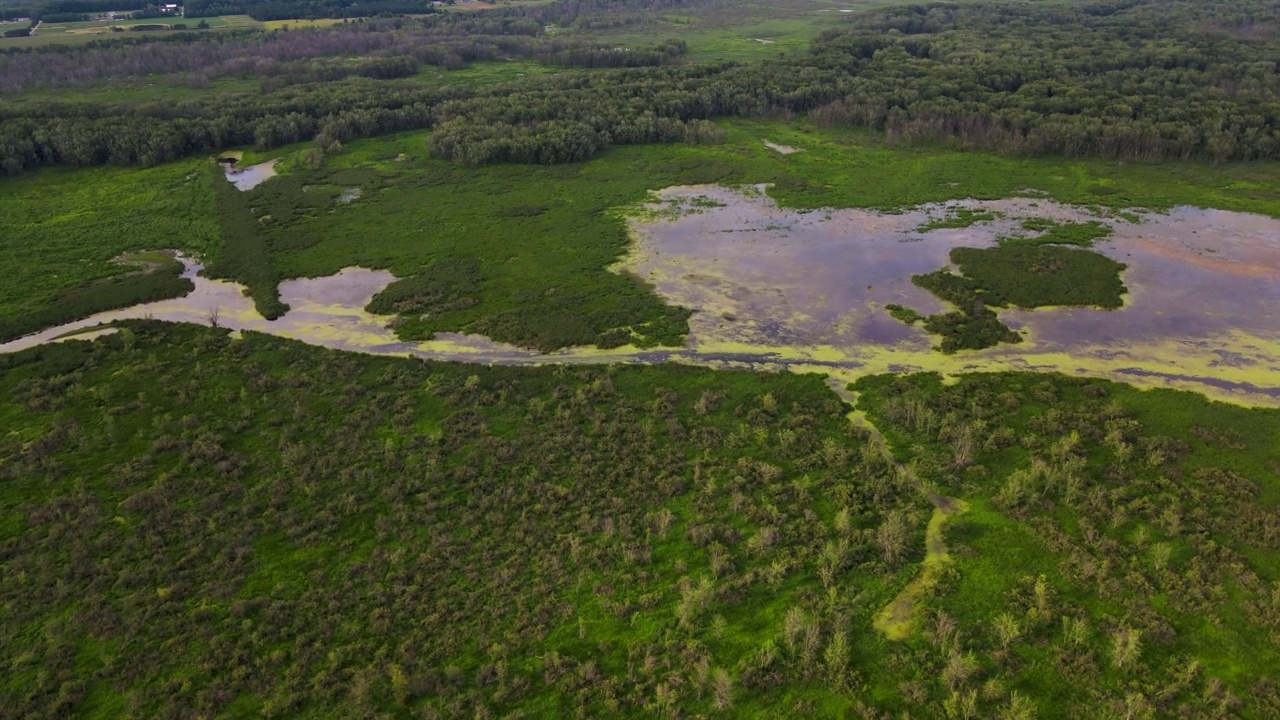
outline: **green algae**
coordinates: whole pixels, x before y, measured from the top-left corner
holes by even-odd
[[[965,511],[968,504],[955,498],[939,497],[935,499],[936,505],[926,528],[926,550],[919,574],[909,582],[897,596],[876,615],[872,626],[891,640],[904,640],[911,636],[918,625],[923,600],[936,585],[942,571],[953,562],[945,543],[944,528],[949,518]]]

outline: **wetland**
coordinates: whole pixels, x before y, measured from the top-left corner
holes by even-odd
[[[400,0],[227,4],[189,1],[184,16],[210,15],[192,33],[103,33],[98,41],[0,54],[0,437],[0,718],[844,718],[1272,720],[1280,711],[1280,230],[1280,139],[1276,127],[1280,9],[1262,0],[1091,0],[850,5],[829,0],[625,0],[471,3],[426,14]],[[46,32],[56,0],[4,0],[14,15],[40,14],[36,46],[78,36]]]
[[[1034,197],[937,203],[897,212],[824,209],[797,211],[778,206],[763,187],[696,186],[665,188],[628,214],[632,248],[613,270],[641,278],[668,304],[691,309],[688,337],[680,348],[578,347],[543,353],[472,334],[440,332],[432,340],[412,341],[397,337],[391,317],[372,314],[364,308],[396,278],[385,270],[348,268],[329,276],[281,281],[278,294],[290,311],[272,321],[261,317],[239,284],[202,278],[198,262],[182,257],[195,290],[187,296],[105,313],[1,345],[0,351],[12,351],[115,319],[147,317],[266,332],[328,347],[374,353],[496,364],[685,362],[715,366],[816,371],[847,379],[890,371],[932,370],[947,373],[1030,369],[1123,380],[1141,385],[1192,389],[1219,398],[1264,405],[1280,405],[1280,288],[1272,278],[1280,263],[1280,221],[1259,215],[1179,207],[1167,212],[1118,213],[1072,206]],[[917,326],[896,321],[885,307],[900,304],[928,314],[946,310],[946,304],[911,281],[913,276],[948,267],[956,248],[991,248],[1029,223],[1093,223],[1111,230],[1094,249],[1124,266],[1125,297],[1120,308],[1062,307],[999,310],[999,316],[1023,342],[945,356],[936,350],[936,338]],[[947,217],[988,218],[960,227],[945,227]]]

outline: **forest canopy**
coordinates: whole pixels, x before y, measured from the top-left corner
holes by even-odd
[[[1066,718],[1085,715],[1271,718],[1280,705],[1273,669],[1280,660],[1280,522],[1276,411],[1227,407],[1187,393],[1151,392],[1058,375],[978,375],[944,386],[936,375],[871,377],[859,383],[861,403],[892,444],[849,422],[845,407],[819,377],[705,370],[683,366],[514,368],[456,365],[342,353],[252,333],[233,340],[221,329],[131,321],[112,336],[0,357],[0,595],[0,656],[5,712],[30,719],[110,710],[117,717],[385,717],[783,715],[856,717],[953,716]],[[873,628],[876,617],[919,571],[925,555],[925,526],[948,494],[963,494],[968,509],[949,518],[941,535],[952,558],[907,617],[904,640],[888,640]]]
[[[446,13],[292,32],[169,39],[163,42],[33,50],[0,57],[4,90],[95,83],[138,72],[140,59],[162,52],[168,59],[151,65],[200,84],[225,76],[289,76],[289,86],[264,84],[265,93],[213,95],[207,99],[173,104],[22,102],[0,112],[0,165],[12,174],[41,165],[150,164],[249,143],[262,149],[313,138],[346,140],[406,129],[439,129],[433,152],[463,162],[564,162],[582,159],[611,144],[687,141],[692,121],[805,113],[822,124],[876,129],[901,142],[951,143],[1019,155],[1091,156],[1137,160],[1259,160],[1280,158],[1280,33],[1280,10],[1262,0],[1207,2],[1138,0],[1125,3],[1039,4],[996,2],[920,4],[857,12],[817,38],[807,54],[748,63],[709,65],[677,61],[683,51],[673,43],[627,49],[559,39],[546,29],[609,11],[613,23],[645,27],[644,9],[665,7],[660,3],[568,3],[499,10],[481,16]],[[452,69],[483,58],[524,57],[578,71],[486,88],[429,90],[397,73],[373,75],[379,83],[335,85],[325,73],[325,58],[358,56]]]

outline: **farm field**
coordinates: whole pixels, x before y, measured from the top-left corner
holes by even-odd
[[[263,22],[262,26],[269,30],[309,28],[320,27],[329,27],[335,25],[342,24],[345,20],[341,18],[321,18],[315,19],[272,20]]]
[[[186,26],[178,29],[190,32],[206,32],[196,26],[201,22],[208,23],[207,31],[221,31],[260,28],[264,25],[244,15],[196,18],[170,17],[102,21],[98,20],[70,22],[41,23],[32,36],[24,37],[0,38],[0,49],[42,47],[52,45],[68,45],[83,44],[103,39],[132,38],[143,34],[152,35],[173,32],[175,24]],[[131,31],[132,26],[154,26],[164,28],[145,32]],[[0,32],[8,28],[0,22]],[[114,31],[114,27],[120,27],[122,31]]]
[[[462,3],[437,10],[418,0],[187,3],[185,22],[193,32],[113,32],[95,23],[50,22],[33,36],[0,42],[0,443],[0,718],[906,718],[1271,720],[1280,710],[1280,249],[1280,82],[1274,72],[1280,11],[1262,0],[1011,3],[659,0]],[[61,6],[36,0],[29,12],[58,18]]]

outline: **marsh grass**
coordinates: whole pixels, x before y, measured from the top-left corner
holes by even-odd
[[[184,162],[143,170],[100,168],[70,171],[61,169],[0,182],[0,264],[5,270],[5,282],[0,284],[0,337],[9,338],[106,310],[184,294],[191,284],[178,278],[181,267],[170,259],[160,271],[138,275],[138,267],[114,261],[124,254],[171,248],[205,254],[217,248],[217,221],[203,162]]]
[[[1092,247],[1095,241],[1111,234],[1111,227],[1099,221],[1077,222],[1060,222],[1042,218],[1030,218],[1021,223],[1022,229],[1036,233],[1031,236],[1002,236],[997,241],[1002,245],[1036,246],[1043,245],[1062,245],[1086,248]]]
[[[1020,343],[1021,337],[1001,322],[992,308],[1014,306],[1023,308],[1085,306],[1113,309],[1121,307],[1126,289],[1120,277],[1126,266],[1086,248],[1112,231],[1102,222],[1064,223],[1034,217],[1023,222],[1022,228],[1040,234],[1026,237],[1000,237],[995,248],[954,248],[949,256],[961,274],[945,269],[912,277],[912,282],[955,306],[956,310],[924,317],[923,327],[942,338],[939,348],[945,353],[990,347],[1003,342]],[[886,308],[894,318],[910,325],[922,317],[912,309],[896,305]]]
[[[1089,306],[1113,309],[1121,306],[1126,289],[1119,277],[1126,266],[1099,253],[1086,250],[1042,245],[1031,246],[1008,244],[992,248],[954,248],[949,255],[974,291],[987,305],[1032,308],[1051,306]]]

